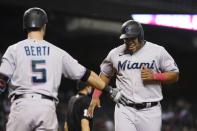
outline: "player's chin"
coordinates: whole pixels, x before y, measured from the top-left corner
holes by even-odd
[[[130,52],[135,52],[136,50],[137,49],[133,47],[129,47],[128,50]]]

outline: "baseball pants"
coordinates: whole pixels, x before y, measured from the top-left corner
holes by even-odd
[[[58,123],[56,113],[56,109],[55,102],[52,101],[47,99],[39,99],[25,98],[21,98],[12,102],[11,109],[6,127],[6,131],[57,131],[58,129]]]
[[[161,105],[159,104],[155,106],[149,108],[145,108],[140,110],[138,110],[132,107],[124,106],[120,104],[119,107],[116,104],[114,116],[115,118],[115,131],[161,131],[161,125],[162,121],[161,114]]]

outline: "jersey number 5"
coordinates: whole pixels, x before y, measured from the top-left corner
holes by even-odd
[[[46,81],[46,69],[44,68],[39,68],[36,66],[41,65],[45,65],[46,61],[45,63],[45,60],[32,60],[32,71],[33,73],[37,73],[41,74],[41,76],[39,79],[38,76],[32,76],[32,82],[37,83],[45,83]]]

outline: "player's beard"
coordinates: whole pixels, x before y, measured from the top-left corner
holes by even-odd
[[[126,47],[126,52],[124,53],[131,54],[131,55],[136,52],[142,47],[141,43],[135,42],[128,42],[130,43],[125,43]]]

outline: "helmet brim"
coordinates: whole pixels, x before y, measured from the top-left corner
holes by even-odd
[[[133,38],[138,37],[135,35],[122,34],[121,36],[120,34],[120,39]]]

